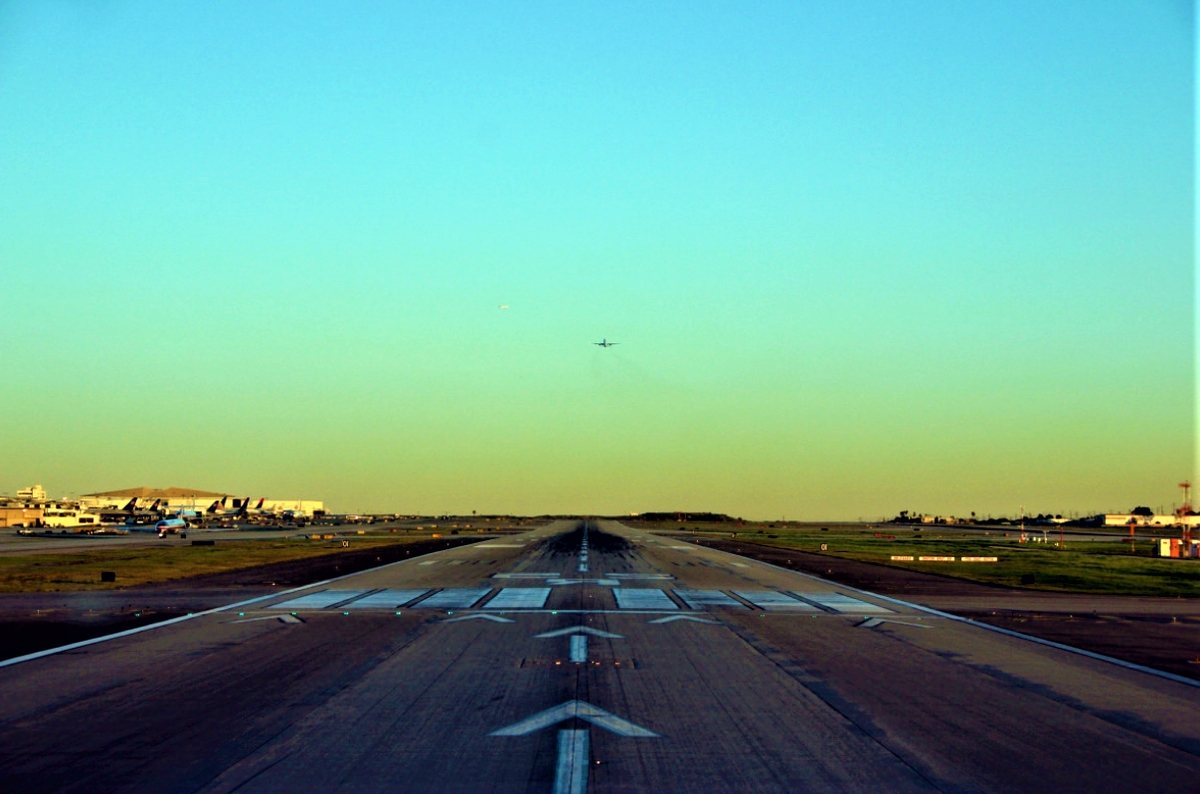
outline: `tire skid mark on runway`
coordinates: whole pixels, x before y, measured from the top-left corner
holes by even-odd
[[[742,626],[735,624],[726,624],[727,628],[757,654],[771,663],[827,707],[838,714],[882,750],[928,784],[931,791],[943,791],[935,782],[938,777],[929,769],[923,769],[919,759],[909,759],[888,744],[888,731],[878,725],[870,715],[842,696],[822,678],[812,673],[797,659]]]

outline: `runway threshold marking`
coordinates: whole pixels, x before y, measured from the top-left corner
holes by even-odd
[[[431,592],[430,588],[421,588],[417,589],[385,589],[355,600],[344,606],[350,609],[396,609]]]
[[[551,587],[507,587],[500,590],[498,594],[485,604],[483,608],[498,609],[543,608],[551,592]]]
[[[702,609],[707,606],[721,606],[744,609],[745,605],[720,590],[697,590],[675,589],[675,595],[685,602],[691,609]]]
[[[372,591],[362,589],[354,590],[326,590],[271,605],[267,609],[293,610],[300,609],[314,609],[327,608],[343,602],[356,599]]]
[[[415,608],[469,608],[479,601],[491,592],[491,588],[447,588],[417,603]]]
[[[619,609],[640,609],[677,610],[678,606],[662,590],[647,588],[631,589],[622,588],[613,590]]]
[[[841,593],[819,593],[791,591],[791,595],[837,612],[866,613],[884,613],[893,614],[894,610],[847,596]]]
[[[732,591],[735,595],[760,608],[768,611],[775,610],[801,611],[814,612],[818,610],[816,606],[797,599],[785,593],[774,591]]]

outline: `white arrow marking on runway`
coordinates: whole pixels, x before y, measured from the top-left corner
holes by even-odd
[[[271,615],[271,616],[248,618],[229,622],[234,624],[268,620],[273,620],[277,619],[282,622],[295,624],[302,623],[300,619],[291,615]]]
[[[585,626],[577,626],[552,631],[537,635],[533,638],[551,638],[576,634],[592,635],[597,637],[606,638],[624,638],[624,636]]]
[[[572,700],[487,734],[491,736],[523,736],[565,720],[577,718],[610,731],[620,736],[634,738],[658,738],[660,735],[583,701]]]
[[[482,619],[502,623],[513,623],[514,620],[494,615],[486,614],[472,614],[449,619],[443,622],[447,623],[452,622],[456,622],[477,619]]]
[[[866,628],[873,628],[885,623],[892,623],[912,627],[930,629],[935,628],[934,626],[921,624],[914,624],[895,620],[875,618],[870,618],[858,624],[855,627]]]
[[[710,624],[720,624],[716,621],[689,615],[673,615],[649,621],[652,624],[663,624],[681,620]]]

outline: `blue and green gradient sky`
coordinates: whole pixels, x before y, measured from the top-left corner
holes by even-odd
[[[186,486],[277,498],[323,498],[333,511],[604,513],[669,509],[713,510],[753,518],[875,518],[905,509],[944,514],[1097,511],[1177,503],[1177,481],[1195,476],[1194,256],[1195,16],[1191,2],[1082,0],[737,2],[9,2],[0,4],[0,278],[4,294],[0,492],[41,482],[55,495],[134,486]]]

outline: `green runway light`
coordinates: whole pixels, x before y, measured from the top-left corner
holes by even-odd
[[[243,612],[239,612],[238,614],[239,616],[243,616],[246,614]]]
[[[397,611],[396,610],[395,615],[399,616],[403,613],[399,611]]]
[[[343,612],[342,614],[345,616],[347,616],[351,613],[347,612]]]

